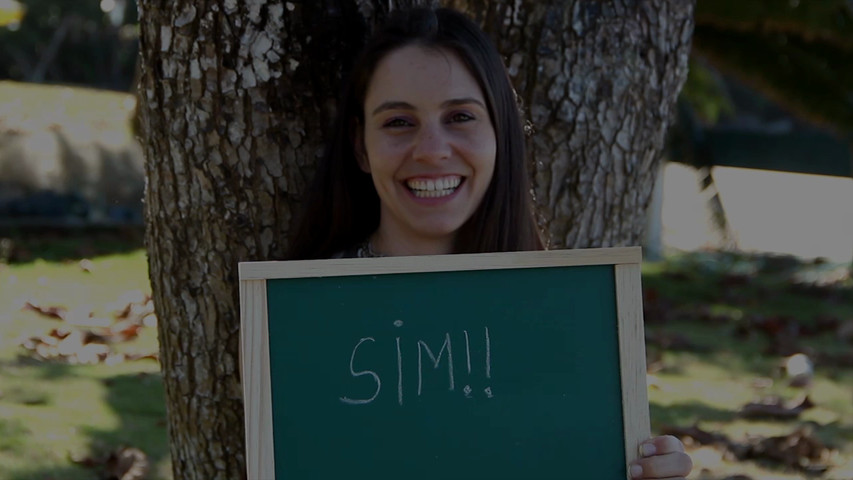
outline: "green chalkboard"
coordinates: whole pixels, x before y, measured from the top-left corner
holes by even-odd
[[[266,304],[255,309],[264,315],[272,444],[266,471],[269,478],[301,480],[351,478],[400,479],[560,479],[571,478],[626,479],[626,430],[616,271],[620,264],[556,265],[519,268],[514,263],[503,269],[493,261],[485,268],[428,271],[414,267],[358,275],[357,267],[346,274],[262,279]],[[247,405],[247,436],[251,430]]]

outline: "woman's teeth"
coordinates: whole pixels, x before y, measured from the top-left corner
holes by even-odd
[[[417,198],[435,198],[447,196],[453,193],[460,184],[463,179],[457,176],[433,179],[409,180],[405,183]]]

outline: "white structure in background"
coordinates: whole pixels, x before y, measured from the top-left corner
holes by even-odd
[[[713,176],[732,232],[740,250],[789,254],[808,259],[822,257],[833,262],[850,262],[853,258],[853,179],[837,177],[726,167],[713,167]],[[705,194],[700,193],[696,170],[686,165],[670,162],[663,166],[649,212],[650,217],[646,244],[647,258],[653,258],[656,252],[671,250],[689,251],[705,248],[720,248],[722,239],[711,225]]]

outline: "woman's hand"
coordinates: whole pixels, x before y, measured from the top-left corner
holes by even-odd
[[[685,452],[682,442],[676,437],[667,435],[653,438],[643,442],[640,446],[640,454],[641,458],[631,464],[629,472],[633,479],[683,480],[692,471],[692,460]]]

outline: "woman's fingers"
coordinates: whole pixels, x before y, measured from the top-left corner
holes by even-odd
[[[684,451],[684,447],[681,441],[672,436],[661,436],[649,440],[640,445],[641,458],[632,464],[630,472],[632,478],[671,480],[680,480],[687,476],[692,469],[692,460]]]
[[[678,452],[685,452],[683,444],[678,438],[670,435],[661,436],[655,437],[646,441],[641,445],[640,453],[642,457]]]
[[[631,466],[631,472],[632,478],[653,479],[673,479],[682,478],[689,474],[692,469],[692,461],[686,453],[682,452],[674,452],[669,454],[657,455],[644,458],[637,461]]]

